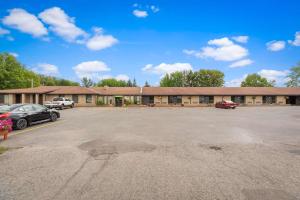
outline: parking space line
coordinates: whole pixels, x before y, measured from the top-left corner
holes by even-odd
[[[28,132],[34,130],[46,127],[60,123],[64,121],[65,120],[60,120],[53,123],[50,123],[34,127],[25,129],[26,130],[18,131],[16,133],[12,133],[8,135],[10,136],[14,136],[19,135],[19,134]]]

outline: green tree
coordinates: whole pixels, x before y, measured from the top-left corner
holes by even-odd
[[[64,79],[62,79],[50,76],[40,75],[39,74],[40,78],[40,84],[46,86],[78,86],[79,84],[79,83]]]
[[[89,78],[85,77],[83,77],[81,81],[83,87],[87,87],[88,88],[93,86],[94,85],[93,81]]]
[[[109,78],[111,79],[104,79],[98,82],[97,86],[100,87],[108,86],[111,87],[127,87],[127,82],[123,80],[117,80],[113,78]]]
[[[137,87],[136,79],[134,77],[133,82],[132,86],[134,87]]]
[[[149,83],[148,82],[147,80],[144,85],[144,87],[151,87]]]
[[[127,86],[130,87],[134,86],[133,85],[130,79],[127,81]]]
[[[179,72],[179,71],[169,74],[167,74],[161,79],[160,84],[161,87],[219,87],[223,86],[224,82],[224,73],[218,70],[201,70],[194,72],[190,70],[188,71],[183,71]]]
[[[268,81],[266,78],[262,77],[259,75],[255,73],[253,74],[249,74],[241,84],[241,87],[274,87],[275,83],[275,81]]]
[[[300,85],[300,61],[297,65],[291,68],[289,73],[287,77],[289,79],[286,84],[287,87],[299,87]]]
[[[39,76],[32,71],[25,68],[22,64],[17,61],[15,57],[7,53],[1,53],[0,56],[0,89],[26,88],[31,87],[33,82],[33,86],[35,87],[40,85],[40,80]]]

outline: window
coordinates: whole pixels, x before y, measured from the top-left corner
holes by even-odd
[[[46,109],[45,107],[41,105],[35,104],[36,105],[32,105],[34,110],[37,111],[42,111]]]
[[[92,95],[86,95],[86,103],[92,103]]]
[[[72,100],[75,102],[73,103],[78,103],[78,95],[72,95]]]
[[[245,97],[243,96],[231,96],[231,101],[236,102],[234,103],[244,104],[245,102]]]
[[[54,101],[64,101],[64,99],[60,97],[57,97],[52,100]]]
[[[168,100],[169,104],[181,104],[182,102],[182,97],[180,96],[168,96]]]
[[[214,96],[199,96],[199,103],[202,104],[210,104],[214,103]]]
[[[59,97],[64,97],[66,95],[60,94]]]
[[[263,96],[263,103],[266,104],[271,104],[276,103],[276,96]]]
[[[25,112],[30,112],[35,111],[35,110],[32,105],[27,105],[23,106],[23,108]]]
[[[0,94],[0,104],[4,104],[4,95],[2,94]]]

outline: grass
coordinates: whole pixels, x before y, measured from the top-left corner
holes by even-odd
[[[1,147],[0,145],[0,155],[7,151],[9,149],[6,147]]]

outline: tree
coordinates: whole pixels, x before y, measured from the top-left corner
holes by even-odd
[[[39,74],[40,80],[40,84],[46,86],[78,86],[79,84],[79,83],[71,81],[64,79],[62,79],[50,76],[40,75]]]
[[[127,81],[127,86],[130,87],[134,86],[133,85],[130,79]]]
[[[160,84],[161,87],[219,87],[223,86],[224,82],[224,73],[218,70],[201,70],[193,72],[192,70],[187,70],[189,71],[185,71],[179,72],[179,71],[169,74],[167,74],[161,79]]]
[[[32,71],[25,68],[22,64],[17,61],[15,57],[7,53],[3,53],[1,54],[0,55],[0,89],[26,88],[31,87],[33,82],[33,86],[35,87],[40,85],[40,79],[38,75]]]
[[[286,84],[287,87],[299,87],[300,85],[300,61],[297,65],[291,68],[289,73],[287,77],[289,79]]]
[[[148,82],[147,80],[144,85],[144,87],[151,87],[149,83]]]
[[[275,83],[275,81],[268,81],[266,78],[262,77],[259,75],[255,73],[253,74],[249,74],[241,84],[241,87],[274,87]]]
[[[127,87],[127,82],[123,80],[117,80],[113,78],[109,78],[111,79],[104,79],[98,82],[97,86],[100,87],[108,86],[111,87]]]
[[[137,87],[136,79],[134,77],[132,85],[133,87]]]
[[[83,77],[81,81],[83,87],[87,87],[88,88],[93,86],[94,85],[93,81],[89,78],[85,77]]]

